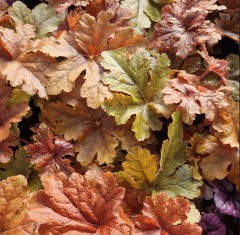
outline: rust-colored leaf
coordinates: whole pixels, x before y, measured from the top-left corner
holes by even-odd
[[[66,158],[62,158],[68,155],[74,155],[73,148],[72,144],[59,137],[53,135],[45,124],[41,124],[38,129],[35,130],[37,134],[33,136],[34,144],[30,144],[26,146],[28,153],[32,158],[31,162],[35,165],[35,169],[40,171],[42,173],[51,173],[64,172],[68,173],[73,171],[73,169],[70,165],[71,161]]]
[[[144,207],[141,214],[137,215],[135,222],[137,230],[135,234],[144,235],[150,234],[155,235],[159,234],[166,235],[201,235],[201,228],[197,224],[191,223],[186,220],[188,216],[187,215],[190,211],[191,206],[190,202],[186,199],[182,197],[174,198],[168,198],[165,193],[159,193],[153,198],[147,196],[144,202]]]
[[[100,235],[113,234],[125,235],[129,234],[129,228],[126,223],[121,217],[121,211],[120,204],[124,195],[124,189],[119,187],[116,180],[110,172],[104,173],[92,170],[87,172],[84,177],[74,172],[69,178],[62,173],[55,175],[43,175],[42,180],[44,187],[44,191],[37,192],[35,199],[31,205],[30,214],[30,218],[36,221],[40,224],[39,231],[40,234],[51,234],[55,235],[60,234],[93,234],[95,233]]]
[[[214,24],[207,20],[206,19],[208,13],[214,10],[220,10],[226,8],[223,6],[218,6],[214,3],[218,0],[212,0],[210,1],[206,0],[202,1],[194,0],[176,0],[172,5],[168,5],[162,8],[162,18],[160,22],[155,25],[155,31],[152,38],[151,47],[156,48],[163,52],[169,51],[176,54],[177,57],[181,58],[185,58],[195,50],[197,44],[207,43],[211,45],[216,44],[221,38],[221,34],[217,30]]]

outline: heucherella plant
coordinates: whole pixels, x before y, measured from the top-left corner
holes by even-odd
[[[0,234],[7,235],[86,234],[109,235],[134,235],[163,234],[175,235],[228,234],[240,234],[236,219],[240,217],[239,166],[239,34],[238,23],[240,8],[238,1],[232,0],[77,0],[36,0],[32,1],[0,0]]]

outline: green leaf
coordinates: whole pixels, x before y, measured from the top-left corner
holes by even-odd
[[[29,95],[25,92],[19,87],[15,88],[14,88],[12,93],[12,97],[8,102],[9,105],[11,105],[19,103],[24,103],[28,104],[30,102],[31,96]]]
[[[146,9],[145,11],[148,16],[149,16],[151,20],[155,22],[159,22],[161,18],[161,12],[155,7],[151,5],[149,5]]]
[[[39,172],[34,169],[34,167],[31,167],[30,170],[31,171],[28,177],[28,186],[31,192],[33,192],[39,190],[43,188],[41,180],[39,176]]]
[[[230,69],[228,75],[229,73],[229,79],[234,80],[239,80],[240,74],[240,65],[239,63],[240,59],[239,55],[234,54],[230,54],[225,58],[227,59],[229,64],[228,65]]]
[[[169,140],[164,140],[161,151],[160,169],[156,177],[155,184],[156,191],[164,191],[170,196],[183,196],[191,199],[199,196],[200,192],[199,187],[203,182],[193,179],[192,175],[192,171],[188,165],[183,165],[186,161],[185,150],[186,152],[187,143],[183,139],[183,124],[181,118],[180,113],[176,112],[172,114],[173,122],[169,126],[168,130],[168,134]]]
[[[31,164],[30,165],[30,160],[27,156],[27,152],[25,151],[24,147],[22,147],[17,150],[16,149],[15,156],[7,163],[1,163],[0,166],[0,180],[3,180],[10,176],[19,175],[23,175],[27,177],[29,173],[29,168]]]
[[[171,175],[164,175],[158,176],[158,180],[155,189],[157,192],[162,191],[166,192],[168,195],[172,197],[183,196],[187,198],[192,199],[197,197],[201,194],[200,193],[199,187],[203,184],[202,181],[200,181],[193,179],[192,175],[192,171],[188,165],[183,165],[177,169],[175,174]]]
[[[166,173],[167,175],[171,175],[175,170],[178,167],[184,164],[186,160],[185,152],[187,145],[187,144],[183,139],[183,124],[182,122],[180,113],[176,112],[172,114],[172,116],[173,122],[169,125],[168,132],[168,134],[169,140],[165,140],[162,145],[161,153],[160,166],[162,170],[160,171],[164,172],[160,174],[162,174]]]
[[[150,6],[149,0],[140,0],[142,1],[134,0],[123,0],[121,4],[123,8],[125,8],[131,10],[132,14],[132,16],[131,21],[133,26],[136,30],[138,32],[142,30],[143,29],[150,28],[151,24],[151,21],[149,17],[145,14],[145,10]]]
[[[126,161],[122,164],[124,171],[121,171],[115,174],[119,181],[123,181],[125,180],[129,182],[133,187],[141,189],[151,189],[153,186],[157,171],[158,168],[157,157],[156,155],[151,155],[151,154],[147,149],[143,149],[139,147],[135,147],[131,149],[131,151],[127,154],[126,159]]]
[[[59,24],[65,17],[65,15],[57,16],[54,8],[50,7],[46,4],[42,3],[37,5],[33,10],[28,9],[26,5],[19,1],[16,1],[8,10],[8,12],[11,18],[18,24],[26,24],[24,23],[30,24],[35,26],[37,33],[39,37],[43,37],[52,32],[56,30]]]
[[[232,89],[231,92],[231,94],[233,98],[236,102],[240,102],[240,85],[239,81],[231,80],[229,80],[229,84]]]
[[[109,89],[114,92],[113,97],[107,100],[103,103],[102,108],[110,115],[114,116],[118,125],[125,124],[132,115],[136,115],[132,130],[134,131],[137,140],[141,141],[150,137],[150,128],[154,131],[161,130],[162,126],[162,123],[159,119],[162,115],[169,119],[171,112],[171,107],[164,104],[162,100],[162,96],[161,92],[171,77],[171,71],[169,67],[169,60],[165,54],[160,55],[156,58],[150,56],[149,52],[141,50],[134,53],[130,60],[128,52],[124,49],[119,50],[103,52],[101,65],[111,72],[105,72],[101,79],[105,85],[109,85]]]

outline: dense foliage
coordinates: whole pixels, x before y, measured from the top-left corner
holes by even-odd
[[[73,234],[123,235],[132,234],[211,235],[238,234],[238,218],[240,218],[239,167],[239,30],[240,3],[234,0],[90,0],[6,1],[0,0],[0,233],[4,235],[49,234]]]

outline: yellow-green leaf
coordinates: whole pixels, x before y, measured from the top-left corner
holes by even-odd
[[[148,189],[153,187],[154,182],[158,168],[157,157],[156,155],[151,155],[151,154],[147,149],[143,149],[139,147],[135,147],[131,149],[131,151],[127,154],[126,159],[126,161],[122,164],[124,171],[120,171],[114,175],[117,176],[118,180],[123,181],[125,180],[129,182],[133,187],[141,189]]]
[[[125,124],[132,115],[136,115],[132,130],[133,130],[138,141],[142,141],[150,137],[150,129],[154,131],[161,130],[162,126],[162,123],[159,119],[162,115],[169,119],[171,112],[171,106],[167,106],[163,103],[161,92],[171,77],[171,71],[169,67],[169,60],[165,54],[159,55],[155,58],[150,56],[149,52],[142,50],[135,52],[131,57],[125,49],[103,52],[101,65],[111,72],[105,72],[101,79],[105,85],[109,85],[109,89],[113,92],[113,96],[104,102],[102,106],[105,111],[110,115],[114,116],[118,125]]]

